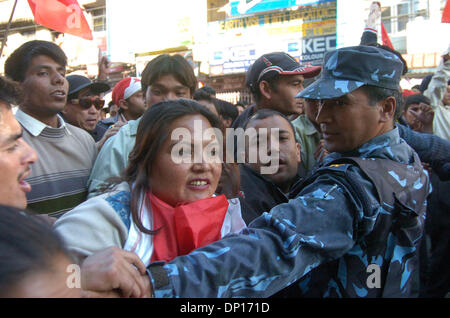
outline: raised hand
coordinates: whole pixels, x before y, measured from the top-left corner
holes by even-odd
[[[420,109],[416,111],[412,108],[408,110],[415,118],[417,120],[415,120],[412,128],[417,131],[422,132],[429,133],[433,133],[433,126],[434,112],[431,106],[424,103],[420,103],[419,105]]]

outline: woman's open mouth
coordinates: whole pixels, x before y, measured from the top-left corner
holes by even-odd
[[[194,190],[204,190],[209,188],[210,184],[209,180],[207,179],[196,179],[189,181],[187,185],[188,188]]]

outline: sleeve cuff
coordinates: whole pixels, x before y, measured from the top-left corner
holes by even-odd
[[[163,266],[164,266],[165,262],[156,262],[151,264],[147,268],[147,275],[149,276],[152,287],[152,297],[159,298],[165,297],[165,298],[169,297],[170,298],[174,297],[173,291],[169,284],[169,278],[167,273]]]

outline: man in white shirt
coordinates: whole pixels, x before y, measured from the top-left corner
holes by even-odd
[[[23,99],[15,116],[23,128],[23,138],[36,152],[40,159],[34,166],[32,172],[25,180],[32,186],[31,191],[27,193],[28,208],[32,211],[41,214],[57,217],[81,203],[86,199],[87,191],[87,182],[97,151],[94,141],[88,133],[67,123],[57,114],[65,108],[68,89],[68,83],[65,77],[66,71],[67,58],[62,49],[52,42],[35,40],[27,42],[13,52],[5,62],[5,74],[15,81],[19,82],[24,94]]]

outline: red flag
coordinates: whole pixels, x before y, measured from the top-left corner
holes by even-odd
[[[92,32],[87,22],[80,6],[76,0],[28,0],[28,2],[35,18],[35,22],[39,24],[60,32],[70,34],[81,37],[88,40],[93,40]]]
[[[450,23],[450,0],[447,0],[446,4],[444,8],[441,22],[444,23]]]
[[[391,49],[395,49],[394,48],[391,42],[387,32],[385,28],[383,23],[381,23],[382,42],[384,46],[385,45],[391,48]]]

